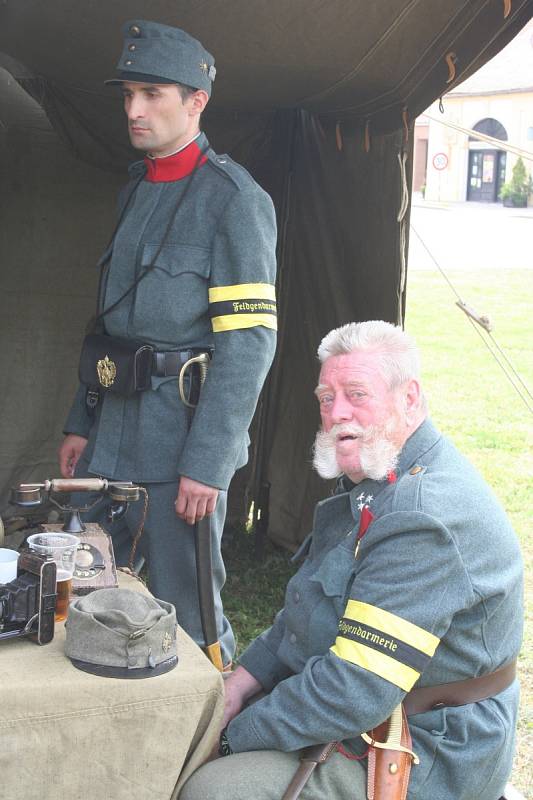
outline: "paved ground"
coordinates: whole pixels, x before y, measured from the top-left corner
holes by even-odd
[[[533,269],[533,208],[521,209],[505,208],[500,204],[470,203],[426,203],[420,195],[414,194],[411,215],[411,227],[409,254],[409,269],[434,269],[433,262],[416,235],[417,232],[444,270],[477,270],[485,268],[498,269]],[[529,290],[533,290],[533,276]]]

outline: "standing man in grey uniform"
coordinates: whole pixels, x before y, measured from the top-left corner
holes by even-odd
[[[420,387],[418,357],[414,342],[400,329],[381,321],[347,325],[328,334],[319,347],[321,370],[316,393],[323,423],[315,444],[315,466],[321,477],[340,478],[336,494],[318,504],[312,533],[300,548],[301,568],[288,584],[284,606],[271,627],[252,643],[225,684],[226,704],[219,758],[201,768],[185,785],[179,800],[280,800],[295,771],[300,748],[327,742],[339,743],[328,761],[315,769],[301,795],[302,800],[363,800],[366,796],[368,741],[360,737],[386,720],[402,701],[408,716],[414,752],[421,762],[412,766],[407,797],[419,800],[499,800],[511,770],[519,691],[514,669],[522,634],[522,563],[517,539],[502,508],[482,478],[427,418],[426,404]],[[262,688],[268,695],[245,707],[245,702]],[[383,772],[397,761],[389,750]]]
[[[124,47],[116,78],[107,82],[121,86],[131,143],[147,156],[130,168],[130,182],[120,198],[119,221],[111,242],[101,260],[102,274],[99,307],[107,335],[149,343],[156,349],[150,389],[127,397],[103,391],[94,413],[87,402],[87,387],[81,384],[64,427],[66,435],[59,452],[62,476],[96,475],[145,484],[149,493],[149,509],[141,544],[148,565],[151,592],[176,606],[179,622],[196,641],[203,644],[197,597],[193,525],[207,514],[213,514],[213,575],[218,631],[225,664],[231,661],[235,647],[231,628],[222,611],[220,591],[226,577],[220,549],[226,506],[226,492],[235,470],[247,463],[248,427],[274,354],[276,330],[275,271],[276,224],[272,200],[240,165],[213,152],[199,126],[216,73],[213,57],[193,38],[177,28],[136,19],[123,25]],[[184,361],[202,351],[213,355],[193,417],[180,398],[177,378]],[[112,532],[118,564],[126,564],[140,512],[134,503],[127,512],[126,525]]]

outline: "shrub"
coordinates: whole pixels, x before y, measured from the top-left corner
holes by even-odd
[[[523,160],[520,156],[513,167],[511,180],[503,184],[500,193],[500,197],[505,204],[517,207],[526,207],[529,194],[533,191],[533,182],[526,170]]]

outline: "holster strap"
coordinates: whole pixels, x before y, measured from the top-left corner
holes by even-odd
[[[428,687],[415,688],[406,695],[403,701],[405,711],[408,716],[447,706],[459,706],[482,701],[498,694],[510,686],[516,676],[516,659],[503,667],[489,674],[460,681]]]
[[[305,749],[300,758],[300,763],[287,789],[283,795],[282,800],[296,800],[309,779],[314,769],[320,764],[325,762],[336,748],[338,742],[330,742],[330,743],[311,746]]]
[[[189,349],[173,351],[161,351],[153,353],[153,358],[152,375],[159,377],[171,377],[178,376],[182,367],[188,360],[201,353],[210,351],[203,349]]]

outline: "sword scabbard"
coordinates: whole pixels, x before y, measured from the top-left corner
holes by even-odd
[[[213,665],[214,665],[221,673],[224,669],[221,652],[220,642],[218,641],[210,645],[207,645],[205,649],[206,654]]]

